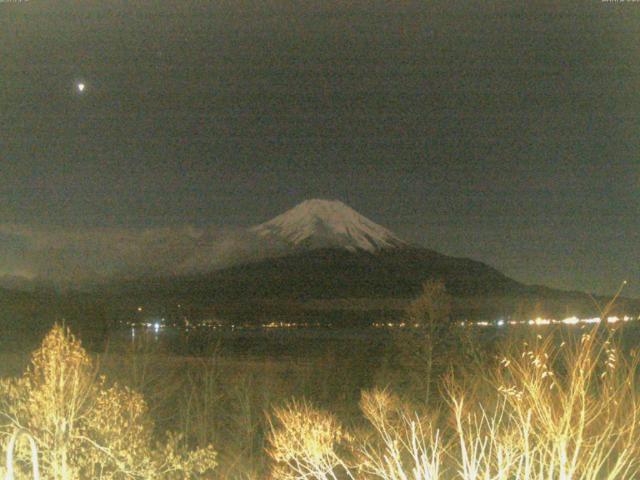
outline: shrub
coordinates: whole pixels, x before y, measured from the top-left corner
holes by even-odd
[[[307,403],[294,401],[275,409],[274,414],[275,423],[273,423],[269,441],[270,446],[268,452],[275,462],[271,478],[279,480],[309,479],[320,480],[333,480],[340,478],[341,474],[353,479],[344,460],[343,450],[348,447],[349,437],[333,415],[315,408]]]
[[[433,430],[434,420],[418,414],[396,396],[385,390],[375,389],[369,392],[363,392],[360,407],[365,417],[373,428],[373,435],[366,439],[360,439],[357,448],[360,459],[360,469],[364,474],[374,478],[389,480],[434,480],[439,478],[443,448],[440,443],[439,433]]]

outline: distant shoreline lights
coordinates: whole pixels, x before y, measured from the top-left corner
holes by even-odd
[[[545,318],[539,317],[534,319],[524,320],[509,320],[499,319],[495,321],[459,321],[458,325],[464,327],[468,326],[475,327],[503,327],[507,325],[521,325],[536,326],[559,325],[598,324],[602,322],[601,317],[578,318],[580,317],[572,316],[562,319]],[[412,327],[405,322],[377,322],[371,325],[377,328],[401,328]],[[616,316],[608,316],[605,322],[609,324],[624,323],[640,319],[640,317],[637,318],[626,315],[622,317]],[[418,328],[419,324],[414,324],[413,327]]]

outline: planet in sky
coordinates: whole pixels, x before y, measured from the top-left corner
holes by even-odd
[[[85,83],[81,82],[78,82],[76,86],[77,90],[79,93],[83,93],[86,87]]]

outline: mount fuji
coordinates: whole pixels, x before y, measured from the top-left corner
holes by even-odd
[[[525,311],[562,312],[569,306],[575,307],[575,313],[592,310],[592,300],[585,293],[554,290],[546,287],[526,285],[505,275],[489,265],[472,259],[448,256],[427,248],[410,244],[386,228],[371,221],[340,201],[314,199],[303,202],[270,220],[247,229],[246,233],[256,241],[260,254],[238,258],[234,264],[193,273],[135,280],[121,284],[113,292],[117,297],[141,304],[183,303],[195,306],[202,312],[241,320],[254,319],[269,320],[313,313],[323,318],[329,312],[356,311],[366,319],[402,310],[409,300],[419,294],[423,282],[430,279],[441,279],[454,299],[453,310],[455,315],[462,318],[497,318],[508,315],[519,309]]]
[[[372,252],[385,249],[405,247],[409,245],[399,238],[392,232],[368,219],[340,201],[336,200],[311,199],[303,202],[284,213],[249,230],[264,239],[306,249],[333,248],[343,249],[354,252],[358,250]]]
[[[338,200],[311,199],[303,202],[270,220],[247,229],[247,233],[255,239],[262,253],[258,256],[238,260],[235,265],[185,275],[157,278],[151,282],[133,282],[126,291],[151,294],[156,298],[191,298],[194,303],[231,304],[255,304],[274,303],[287,304],[340,299],[376,299],[374,303],[383,299],[405,299],[414,297],[420,290],[422,282],[431,278],[443,279],[450,293],[456,296],[506,294],[523,290],[525,286],[487,265],[470,259],[451,257],[426,248],[410,244],[386,228],[368,219]]]

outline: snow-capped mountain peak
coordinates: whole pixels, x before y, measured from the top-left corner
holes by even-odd
[[[303,202],[293,208],[269,221],[250,229],[260,237],[285,243],[289,245],[308,248],[343,248],[351,251],[362,250],[371,252],[382,249],[406,246],[407,244],[390,231],[366,218],[342,202],[335,200],[312,199]]]

